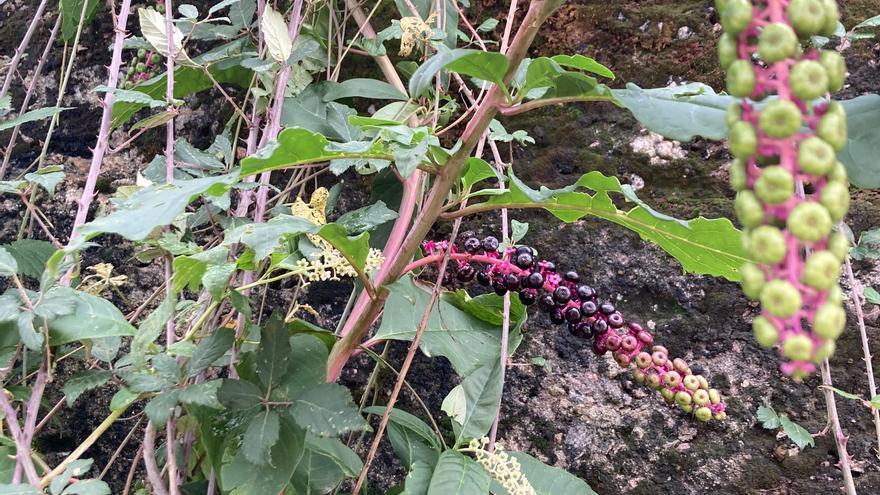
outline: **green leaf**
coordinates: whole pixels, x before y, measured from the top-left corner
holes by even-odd
[[[443,403],[443,410],[450,414],[460,427],[456,436],[456,442],[461,443],[464,439],[482,437],[489,431],[494,421],[501,398],[503,386],[501,375],[500,360],[490,363],[484,364],[463,378],[462,382],[451,391]]]
[[[73,477],[81,477],[87,473],[93,464],[93,459],[79,459],[68,464],[66,469],[58,477],[54,478],[50,484],[50,492],[54,495],[60,495]]]
[[[409,466],[409,471],[404,482],[404,486],[403,495],[427,495],[432,476],[434,472],[434,467],[436,463],[429,463],[422,461],[416,461]]]
[[[368,426],[353,403],[349,389],[333,383],[324,383],[307,390],[296,399],[290,411],[292,418],[302,427],[319,436],[334,436],[347,432],[367,429]]]
[[[289,338],[290,356],[289,367],[281,382],[273,392],[273,399],[281,401],[287,401],[296,399],[305,391],[315,386],[325,383],[326,375],[326,365],[329,352],[327,346],[315,336],[307,334],[295,334]]]
[[[210,265],[202,277],[202,283],[205,288],[214,299],[218,301],[222,299],[225,289],[227,288],[230,277],[236,272],[237,264],[233,262],[217,265]]]
[[[875,409],[880,409],[880,394],[873,396],[870,402],[872,408]]]
[[[172,25],[172,32],[169,38],[165,16],[154,9],[143,8],[139,8],[138,13],[140,29],[143,36],[156,52],[165,57],[169,56],[168,44],[170,40],[171,42],[174,54],[179,63],[187,61],[187,57],[183,50],[183,34],[179,27]]]
[[[216,361],[220,358],[231,348],[235,338],[235,330],[225,327],[218,327],[207,337],[202,340],[196,348],[191,358],[188,363],[188,370],[187,377],[194,377],[211,366]]]
[[[515,244],[525,237],[528,232],[529,226],[528,222],[520,222],[516,220],[511,220],[511,243]]]
[[[876,158],[876,151],[880,145],[880,95],[870,94],[841,102],[846,112],[847,118],[847,146],[838,154],[838,158],[843,162],[846,167],[850,182],[860,188],[880,188],[880,162]]]
[[[607,177],[596,170],[584,175],[574,184],[563,189],[551,190],[542,186],[540,190],[531,189],[510,172],[509,191],[491,196],[483,205],[491,205],[495,207],[519,208],[539,206],[566,222],[572,222],[589,215],[608,220],[630,229],[639,234],[641,238],[657,245],[678,260],[686,271],[698,274],[721,276],[732,281],[739,280],[739,268],[748,260],[742,248],[741,234],[727,218],[709,219],[702,217],[686,221],[663,215],[641,204],[627,211],[618,210],[608,194],[613,192],[628,195],[628,199],[634,199],[632,193],[623,188],[616,177]],[[575,191],[579,187],[585,187],[596,191],[595,195]]]
[[[156,339],[166,331],[166,324],[174,316],[177,298],[172,294],[164,299],[162,303],[142,322],[131,344],[131,353],[132,359],[137,367],[143,367],[146,358],[145,357],[151,346],[155,343]]]
[[[53,117],[61,112],[71,109],[71,107],[47,107],[30,111],[11,119],[0,121],[0,131],[12,128],[26,123]]]
[[[0,495],[41,495],[42,492],[36,487],[29,484],[4,484],[0,486]]]
[[[5,251],[14,258],[19,273],[31,277],[35,279],[39,279],[44,270],[49,259],[55,253],[56,249],[50,242],[41,240],[31,239],[20,239],[11,243],[0,246]],[[0,274],[3,270],[3,254],[0,252]]]
[[[346,478],[356,477],[364,465],[356,453],[339,440],[335,438],[324,438],[306,434],[306,449],[302,459],[298,465],[292,480],[292,484],[297,493],[305,494],[316,493],[314,494],[328,493]]]
[[[80,244],[72,248],[78,248],[87,240],[101,233],[114,233],[130,240],[143,240],[157,228],[169,225],[184,211],[191,201],[202,195],[217,196],[225,192],[237,178],[237,173],[197,179],[176,181],[172,184],[153,185],[139,190],[126,199],[120,201],[116,210],[106,216],[100,217],[78,228]]]
[[[850,393],[832,386],[822,385],[818,388],[825,388],[830,390],[836,394],[844,398],[851,400],[859,400],[859,401],[863,400],[861,396],[856,394]]]
[[[172,291],[179,292],[186,288],[194,292],[198,290],[202,279],[206,272],[208,267],[206,263],[188,256],[179,256],[173,259],[172,266],[173,273],[172,280]]]
[[[51,195],[55,195],[55,190],[58,184],[64,179],[65,175],[61,166],[46,166],[32,173],[25,174],[25,179],[42,187]]]
[[[806,445],[815,446],[815,441],[812,435],[804,428],[798,424],[790,420],[785,414],[779,416],[780,425],[786,434],[802,451]]]
[[[260,465],[251,464],[244,456],[243,449],[239,449],[234,457],[228,453],[224,455],[226,461],[220,471],[220,481],[224,491],[237,495],[258,495],[277,494],[286,488],[303,456],[305,448],[305,432],[284,419],[280,420],[279,439],[272,448],[269,455],[273,462]]]
[[[257,406],[262,402],[263,397],[259,388],[255,385],[245,380],[224,379],[217,393],[217,397],[220,403],[226,407],[232,409],[245,409]]]
[[[505,56],[496,52],[484,52],[479,50],[463,49],[455,49],[438,53],[427,60],[412,75],[409,82],[409,92],[411,97],[415,98],[421,96],[433,83],[434,78],[443,68],[490,82],[501,83],[502,79],[508,68],[508,62]]]
[[[0,247],[0,276],[10,277],[18,272],[18,266],[17,261],[13,255],[4,247]]]
[[[250,423],[244,435],[241,448],[246,459],[250,462],[256,465],[262,465],[270,462],[269,453],[272,447],[277,443],[280,433],[280,420],[278,414],[272,410],[264,410],[257,414]]]
[[[70,296],[77,302],[73,313],[57,318],[49,322],[50,338],[51,344],[55,346],[87,339],[94,339],[117,336],[131,336],[135,334],[135,328],[128,323],[124,315],[109,301],[82,291],[75,291],[69,288]]]
[[[241,243],[254,250],[255,262],[267,257],[280,245],[290,237],[306,233],[314,233],[319,228],[306,219],[289,215],[282,214],[272,218],[268,222],[258,223],[251,223],[239,226],[226,234],[223,245],[230,246]]]
[[[222,409],[223,405],[219,402],[218,395],[219,388],[222,384],[222,380],[217,379],[209,381],[190,385],[184,388],[180,392],[179,399],[181,403],[188,405],[195,405],[208,407],[214,409]]]
[[[569,67],[593,73],[614,80],[615,76],[613,72],[605,66],[591,58],[576,53],[576,55],[556,55],[552,57],[552,60],[561,66]]]
[[[105,85],[99,85],[92,91],[99,92],[110,92],[114,94],[114,102],[135,103],[151,108],[158,108],[165,107],[168,105],[165,101],[154,99],[149,95],[140,91],[134,90],[128,90],[117,88],[110,88]]]
[[[241,176],[248,176],[268,171],[321,162],[336,159],[351,159],[358,158],[391,160],[392,156],[389,151],[384,149],[382,143],[375,143],[364,151],[353,152],[327,151],[326,148],[329,142],[323,135],[300,127],[292,127],[284,130],[280,133],[276,141],[270,143],[259,152],[246,158],[241,161]]]
[[[377,201],[376,203],[359,209],[347,212],[338,218],[334,223],[342,226],[348,235],[358,234],[364,232],[371,231],[378,226],[397,218],[397,212],[390,210],[383,201]]]
[[[147,416],[154,424],[161,425],[165,424],[173,413],[179,399],[180,390],[175,389],[162,392],[151,399],[144,408],[144,411]]]
[[[369,244],[370,232],[365,232],[353,237],[348,236],[344,227],[334,223],[326,225],[319,230],[318,234],[336,248],[346,259],[349,263],[359,271],[363,271],[370,248]]]
[[[327,102],[345,98],[358,97],[371,99],[408,100],[407,95],[403,93],[393,86],[383,81],[373,79],[357,78],[343,80],[343,82],[330,84],[323,97],[323,101]]]
[[[289,366],[290,348],[289,335],[287,329],[278,313],[273,313],[269,320],[262,330],[260,343],[256,353],[256,371],[263,386],[267,389],[271,389],[280,383]]]
[[[483,180],[494,178],[503,179],[488,162],[479,158],[473,157],[467,159],[463,173],[461,177],[461,186],[462,190],[467,191],[475,184]]]
[[[760,406],[757,411],[757,417],[759,421],[761,421],[763,428],[777,430],[780,426],[780,420],[779,416],[773,408],[768,406]]]
[[[91,21],[95,10],[98,4],[98,0],[60,0],[59,8],[62,18],[61,36],[60,37],[61,41],[68,43],[73,41],[81,18],[83,19],[83,30]]]
[[[139,399],[139,394],[133,392],[127,388],[123,387],[115,393],[111,400],[109,407],[111,411],[124,410]]]
[[[405,466],[410,466],[419,461],[427,463],[433,466],[438,460],[442,447],[441,441],[430,427],[419,418],[402,410],[394,408],[390,413],[388,427],[388,436],[395,453]],[[385,406],[374,406],[365,408],[364,412],[377,415],[383,415],[385,411]]]
[[[65,381],[63,388],[67,406],[72,407],[78,397],[85,392],[102,386],[108,382],[112,376],[111,371],[95,370],[86,370],[78,373]]]
[[[490,477],[482,466],[475,461],[453,450],[448,450],[443,452],[433,472],[427,494],[432,495],[476,495],[489,493]]]
[[[22,342],[29,350],[34,351],[40,350],[44,341],[44,336],[42,332],[37,330],[34,325],[34,313],[28,311],[18,313],[17,324],[18,332]]]
[[[867,302],[873,304],[880,304],[880,293],[875,289],[871,287],[864,287],[864,295]]]
[[[519,461],[522,473],[534,489],[536,495],[597,495],[586,482],[562,469],[550,466],[523,452],[507,452]],[[492,493],[499,495],[508,495],[508,492],[497,481],[492,480]]]

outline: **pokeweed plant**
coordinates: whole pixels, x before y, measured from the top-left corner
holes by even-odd
[[[87,477],[93,462],[81,457],[127,410],[139,411],[135,429],[145,480],[152,493],[328,493],[344,488],[361,494],[379,443],[386,437],[406,468],[405,493],[591,493],[585,482],[522,452],[504,452],[495,442],[507,359],[520,343],[528,306],[537,305],[600,355],[610,352],[617,363],[698,421],[723,420],[727,414],[719,392],[653,339],[652,334],[595,293],[580,273],[562,271],[511,236],[431,240],[436,222],[454,222],[477,212],[540,207],[565,223],[591,215],[628,228],[676,258],[688,272],[738,280],[746,257],[738,232],[728,219],[679,220],[653,210],[617,179],[591,171],[563,189],[532,189],[508,169],[500,172],[482,158],[486,146],[502,164],[497,142],[530,141],[523,131],[508,133],[497,119],[560,103],[606,101],[624,106],[640,118],[654,106],[635,89],[613,90],[598,82],[615,74],[583,54],[527,58],[529,46],[560,0],[532,1],[517,28],[514,14],[508,17],[498,52],[491,51],[471,23],[458,3],[395,2],[401,17],[377,34],[360,4],[223,0],[203,11],[165,0],[138,10],[140,36],[126,37],[131,0],[121,0],[113,17],[116,28],[97,141],[67,244],[59,243],[36,203],[38,193],[52,195],[64,172],[39,162],[37,171],[3,183],[0,192],[18,197],[50,243],[25,238],[0,248],[0,272],[11,288],[0,300],[4,432],[0,472],[18,493],[110,493],[105,482]],[[63,405],[74,406],[87,392],[110,383],[117,387],[107,418],[55,468],[34,461],[32,446],[41,428]],[[82,267],[82,251],[114,234],[134,244],[139,261],[160,263],[165,280],[152,297],[126,316],[105,297],[126,284],[105,264]],[[442,429],[426,406],[423,419],[394,407],[416,349],[447,359],[462,380],[443,401],[449,427]],[[109,211],[86,223],[104,158],[124,150],[151,129],[165,130],[165,150],[140,171],[136,185],[119,188]],[[412,342],[386,406],[363,407],[376,393],[377,366],[358,406],[338,380],[355,355],[367,354],[383,365],[385,357],[371,350],[395,339]],[[212,89],[232,115],[205,150],[178,136],[174,120],[191,95]],[[330,279],[357,281],[335,332],[302,319],[319,314],[299,298],[311,285]],[[371,205],[340,213],[335,206],[343,188],[339,180],[328,190],[313,185],[324,171],[373,176]],[[62,1],[47,53],[58,35],[75,45],[65,73],[73,71],[80,35],[100,2]],[[85,369],[63,383],[64,400],[41,416],[43,395],[59,361],[81,359]],[[353,50],[372,56],[385,79],[341,79],[340,71]],[[31,86],[18,117],[0,122],[0,130],[59,114],[63,107],[27,110]],[[267,288],[294,287],[287,308],[262,305]],[[478,281],[495,292],[472,297],[463,290],[444,291],[443,283]],[[368,424],[363,414],[382,416],[364,460],[358,455]],[[403,61],[395,66],[386,55],[386,45],[399,38]],[[110,149],[110,132],[127,128],[129,138]],[[378,108],[367,116],[351,105],[360,98]],[[430,265],[438,270],[435,283],[423,283]],[[39,24],[45,1],[28,31]],[[351,18],[356,30],[340,29]],[[621,210],[619,198],[634,204]]]

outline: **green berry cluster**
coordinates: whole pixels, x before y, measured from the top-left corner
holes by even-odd
[[[737,195],[733,208],[744,229],[744,242],[752,261],[741,268],[744,295],[762,304],[762,314],[752,323],[756,341],[768,348],[779,344],[782,355],[788,360],[781,369],[798,378],[816,369],[813,364],[830,356],[846,322],[841,293],[837,284],[841,265],[848,253],[848,240],[831,230],[846,214],[850,201],[846,170],[836,157],[847,143],[846,117],[840,104],[829,100],[827,95],[843,87],[846,69],[843,59],[837,51],[804,49],[801,42],[814,35],[829,35],[837,28],[838,8],[835,0],[716,0],[724,31],[718,45],[719,62],[726,70],[727,92],[744,100],[731,106],[728,113],[730,151],[735,156],[730,168],[730,182]]]
[[[130,89],[141,82],[153,78],[156,74],[156,70],[160,68],[163,60],[160,54],[142,48],[137,50],[136,56],[132,58],[123,70],[122,89]]]

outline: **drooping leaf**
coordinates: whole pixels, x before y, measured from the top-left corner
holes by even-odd
[[[299,396],[290,410],[290,414],[297,424],[318,436],[333,436],[347,432],[366,429],[368,426],[354,404],[348,389],[333,383],[325,383],[314,387],[306,391]]]
[[[804,428],[800,425],[790,420],[786,415],[779,415],[779,421],[783,430],[790,439],[801,449],[808,445],[815,446],[815,441],[812,435]]]
[[[25,179],[30,182],[37,184],[44,188],[50,195],[54,195],[57,185],[64,179],[65,175],[61,166],[46,166],[34,172],[25,174]]]
[[[276,62],[285,63],[290,56],[293,46],[293,42],[289,33],[288,25],[281,14],[273,9],[271,6],[267,6],[264,11],[260,20],[260,26],[265,39],[267,49],[269,54]]]
[[[347,212],[338,218],[335,223],[342,226],[348,235],[352,235],[361,233],[371,231],[376,227],[397,218],[397,213],[389,209],[382,200],[371,205],[355,210]]]
[[[230,455],[220,470],[220,481],[224,491],[228,490],[237,495],[256,495],[277,494],[286,488],[303,456],[305,449],[305,431],[286,420],[282,418],[280,422],[279,439],[272,448],[269,455],[273,462],[260,465],[256,465],[248,461],[244,456],[243,449],[239,449],[235,456]]]
[[[490,196],[483,205],[497,207],[520,208],[541,207],[565,222],[571,222],[588,215],[608,220],[635,231],[645,240],[656,244],[679,261],[684,269],[689,272],[723,277],[732,281],[739,280],[739,268],[748,260],[742,248],[740,233],[727,218],[709,219],[702,217],[686,221],[667,216],[641,205],[626,211],[617,209],[608,193],[617,193],[629,195],[629,199],[634,199],[631,193],[624,189],[616,177],[606,177],[596,170],[583,175],[575,184],[562,189],[551,190],[542,186],[540,190],[531,189],[511,173],[507,192]],[[597,191],[594,195],[576,191],[580,186]]]
[[[586,482],[562,469],[550,466],[523,452],[507,452],[519,461],[522,473],[534,489],[536,495],[597,495]],[[492,493],[500,495],[509,495],[502,485],[493,479],[492,484]]]
[[[362,271],[364,269],[367,257],[370,249],[369,242],[370,235],[369,232],[363,232],[357,236],[349,237],[346,233],[345,228],[335,223],[324,225],[317,233],[332,245],[357,269]]]
[[[419,461],[427,463],[433,466],[438,460],[442,447],[440,440],[430,427],[417,417],[402,410],[396,408],[390,412],[388,427],[388,437],[397,456],[406,466],[410,466]],[[379,406],[364,408],[364,412],[379,415],[385,414],[385,407]]]
[[[574,55],[556,55],[552,57],[552,60],[562,66],[569,67],[593,73],[614,80],[615,76],[613,72],[605,66],[593,59],[579,54]]]
[[[149,95],[140,91],[134,90],[128,90],[116,88],[112,89],[104,85],[100,85],[94,88],[94,92],[110,92],[114,94],[114,102],[134,103],[152,108],[160,108],[168,105],[165,101],[154,99]]]
[[[50,338],[50,343],[55,346],[88,339],[94,339],[117,336],[131,336],[135,334],[135,328],[128,323],[124,315],[109,301],[82,291],[76,291],[70,290],[70,297],[74,299],[76,303],[74,311],[70,314],[55,319],[49,322]]]
[[[227,327],[218,327],[207,337],[202,340],[196,348],[188,364],[188,377],[193,377],[205,370],[226,353],[231,348],[235,338],[235,331]]]
[[[307,433],[306,440],[306,449],[293,477],[292,484],[299,494],[313,493],[317,494],[329,492],[346,478],[351,478],[358,475],[364,465],[356,453],[339,440],[335,438],[324,438],[313,435]]]
[[[230,246],[236,244],[241,243],[254,250],[254,261],[260,261],[268,256],[289,237],[305,233],[314,233],[319,228],[308,220],[300,217],[282,214],[278,215],[263,223],[251,223],[242,225],[228,232],[224,240],[224,245]]]
[[[483,467],[475,461],[453,450],[448,450],[443,452],[433,472],[427,494],[432,495],[477,495],[489,493],[490,480],[489,475]]]
[[[75,375],[65,381],[63,389],[67,406],[69,407],[73,405],[77,398],[85,392],[102,386],[108,382],[112,376],[111,371],[95,370],[86,370]]]
[[[280,431],[280,419],[278,415],[275,411],[268,409],[260,412],[252,419],[243,437],[241,448],[246,459],[250,462],[256,465],[262,465],[270,462],[269,453],[271,449],[279,439]]]
[[[145,415],[155,424],[162,425],[170,418],[178,402],[179,398],[180,390],[174,389],[159,393],[148,402],[144,409]]]
[[[154,9],[138,8],[139,21],[142,35],[155,51],[165,57],[169,57],[168,42],[168,36],[165,16]],[[173,26],[172,39],[173,50],[175,57],[180,57],[183,49],[183,33],[177,26]]]
[[[89,24],[93,18],[94,12],[99,2],[98,0],[61,0],[59,4],[59,8],[62,18],[62,23],[60,39],[65,42],[71,42],[74,40],[79,23],[81,18],[83,21],[83,28]]]
[[[132,359],[136,366],[141,367],[145,361],[145,357],[149,349],[160,335],[166,331],[166,325],[169,320],[174,317],[177,298],[172,294],[165,298],[161,304],[154,310],[150,314],[140,325],[134,339],[131,344],[131,353]]]
[[[505,56],[496,52],[484,52],[479,50],[465,49],[456,49],[438,53],[427,60],[414,72],[409,81],[409,95],[414,98],[420,96],[432,85],[434,78],[443,68],[490,82],[501,83],[502,79],[508,68],[508,62]]]
[[[0,276],[7,277],[17,274],[18,270],[18,266],[16,258],[4,247],[0,247]]]
[[[335,83],[330,85],[324,94],[323,98],[325,102],[333,101],[345,98],[356,97],[375,99],[407,100],[407,96],[392,85],[385,82],[373,79],[353,78],[339,83]]]

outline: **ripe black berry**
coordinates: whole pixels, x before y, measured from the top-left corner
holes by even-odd
[[[498,239],[492,236],[488,236],[483,239],[481,245],[484,251],[489,252],[494,252],[498,251],[499,243]]]
[[[575,336],[576,337],[583,337],[581,325],[580,323],[569,323],[568,325],[568,329],[571,335]]]
[[[604,333],[608,330],[608,325],[606,321],[602,319],[597,319],[592,325],[592,333],[596,336],[600,335]]]
[[[516,291],[519,287],[519,278],[516,274],[508,273],[504,278],[504,284],[507,289],[511,291]]]
[[[543,275],[538,272],[532,272],[526,277],[525,282],[527,282],[529,287],[536,289],[539,289],[543,287],[544,279]]]
[[[543,294],[538,300],[538,304],[541,309],[545,311],[552,311],[555,307],[555,302],[552,296],[548,294]]]
[[[601,304],[599,308],[602,313],[606,315],[609,315],[615,312],[615,308],[613,304],[609,302],[606,301]]]
[[[529,254],[533,256],[533,258],[536,254],[536,253],[534,249],[528,246],[519,246],[516,250],[516,255],[523,254]]]
[[[581,319],[581,313],[579,309],[575,307],[569,307],[565,310],[564,315],[567,321],[571,323],[575,323]]]
[[[595,292],[590,286],[584,285],[578,285],[576,290],[577,296],[581,301],[586,301],[591,299],[595,296]]]
[[[481,243],[479,239],[475,237],[468,237],[464,242],[463,246],[465,251],[469,253],[474,254],[479,251],[481,247]]]
[[[466,264],[460,267],[457,274],[458,281],[467,282],[473,280],[477,273],[477,271],[472,265]]]
[[[624,323],[624,318],[619,312],[615,312],[608,316],[608,324],[613,328],[618,328],[622,327]]]
[[[537,298],[536,292],[532,290],[525,290],[519,293],[519,298],[522,303],[527,306],[534,304],[536,302]]]
[[[497,295],[502,296],[507,293],[507,289],[504,284],[502,280],[497,280],[492,283],[492,286],[494,290]]]
[[[579,281],[579,276],[577,272],[575,271],[567,271],[563,276],[564,279],[569,282],[576,283]]]
[[[484,286],[488,286],[491,282],[491,278],[488,272],[486,271],[480,271],[479,273],[478,271],[476,278],[478,283]]]
[[[569,301],[571,296],[571,292],[569,288],[564,286],[559,286],[554,290],[553,298],[556,302],[560,304],[564,304]]]
[[[579,331],[582,337],[582,338],[589,339],[593,338],[594,335],[592,329],[592,324],[585,322],[578,323]]]
[[[558,309],[555,309],[550,315],[550,320],[555,324],[561,324],[565,322],[566,321],[562,311]]]
[[[521,253],[516,256],[515,264],[520,268],[525,269],[529,269],[532,265],[534,260],[532,255],[529,253]]]
[[[586,301],[581,304],[580,309],[583,315],[587,317],[591,317],[591,316],[595,315],[598,309],[596,303],[593,301]]]

